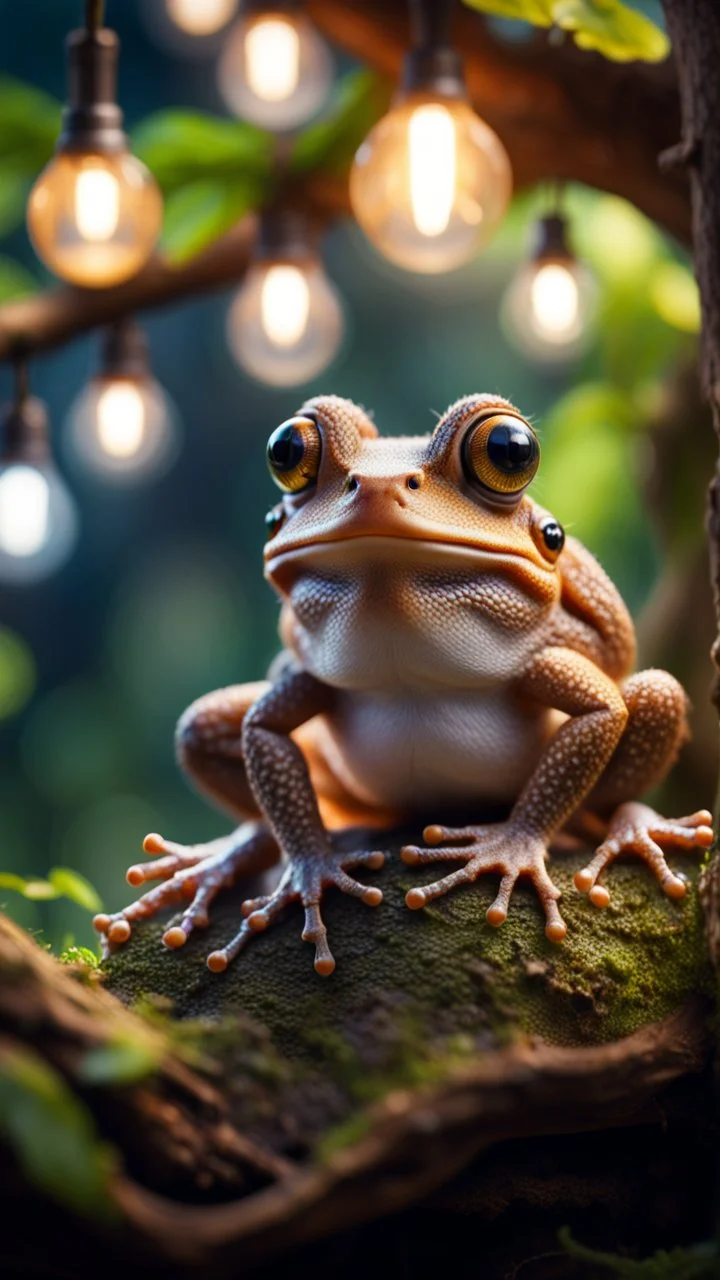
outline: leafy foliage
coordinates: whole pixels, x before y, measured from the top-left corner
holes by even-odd
[[[560,1243],[570,1256],[579,1261],[589,1263],[594,1267],[606,1270],[608,1274],[624,1280],[710,1280],[718,1274],[717,1270],[720,1259],[720,1251],[716,1242],[708,1242],[685,1248],[679,1248],[668,1251],[660,1250],[651,1257],[639,1261],[589,1248],[575,1241],[566,1227],[559,1232]]]
[[[555,26],[572,34],[576,44],[583,49],[596,51],[613,60],[621,62],[639,60],[654,62],[663,60],[669,53],[670,45],[666,34],[643,14],[618,0],[464,0],[469,6],[493,16],[523,20],[540,27]]]
[[[102,909],[102,902],[94,887],[78,872],[65,867],[55,867],[50,871],[46,880],[34,877],[26,879],[17,874],[6,872],[0,873],[0,890],[5,889],[13,891],[32,901],[45,901],[64,898],[93,913]]]
[[[160,1054],[157,1045],[149,1039],[140,1041],[127,1035],[118,1035],[113,1042],[93,1049],[85,1057],[81,1071],[81,1078],[86,1084],[119,1086],[134,1083],[150,1075],[158,1066]]]
[[[372,127],[389,105],[389,90],[374,73],[364,69],[350,73],[339,82],[329,114],[309,127],[299,135],[293,150],[291,166],[294,172],[305,174],[320,170],[341,174],[349,165],[356,151]]]
[[[69,1089],[60,1075],[31,1051],[13,1049],[0,1057],[0,1130],[4,1133],[28,1179],[55,1199],[77,1211],[96,1216],[105,1216],[111,1211],[107,1188],[113,1165],[112,1153],[109,1147],[99,1141],[90,1113]]]

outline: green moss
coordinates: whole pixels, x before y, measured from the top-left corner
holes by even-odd
[[[485,922],[485,912],[496,891],[494,876],[434,902],[431,909],[411,913],[404,905],[405,890],[430,878],[426,869],[406,869],[397,857],[398,841],[384,870],[366,878],[381,884],[386,898],[375,911],[333,891],[323,909],[338,969],[325,981],[313,972],[312,948],[300,941],[302,918],[298,907],[250,944],[224,975],[212,975],[204,964],[207,953],[237,931],[240,896],[228,892],[216,902],[210,927],[180,951],[168,952],[159,943],[166,920],[138,926],[129,944],[106,963],[108,986],[131,1003],[150,993],[171,1000],[174,1018],[194,1020],[196,1041],[248,1084],[240,1104],[244,1125],[267,1124],[272,1113],[294,1114],[296,1142],[311,1146],[327,1131],[345,1123],[359,1105],[397,1088],[439,1079],[473,1054],[490,1051],[520,1035],[531,1034],[563,1046],[591,1044],[617,1039],[669,1014],[708,981],[700,908],[694,885],[698,868],[683,860],[693,886],[682,904],[666,899],[645,865],[630,862],[613,867],[609,880],[611,907],[600,912],[574,890],[571,877],[586,859],[581,855],[556,857],[552,873],[562,891],[568,938],[560,947],[546,941],[541,909],[529,885],[516,890],[507,923],[496,931]]]

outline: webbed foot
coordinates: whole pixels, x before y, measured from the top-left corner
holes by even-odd
[[[712,817],[709,811],[702,810],[680,819],[664,819],[648,806],[637,802],[621,804],[611,818],[608,832],[589,864],[575,875],[574,881],[577,889],[588,896],[595,907],[604,908],[610,903],[610,893],[598,880],[605,868],[620,855],[633,854],[643,859],[654,872],[667,896],[677,900],[683,898],[688,888],[685,879],[672,871],[664,856],[667,849],[680,850],[707,849],[713,842]]]
[[[561,894],[550,878],[545,865],[546,847],[543,840],[511,822],[482,827],[448,828],[433,825],[425,828],[423,835],[428,844],[439,847],[424,849],[414,846],[405,846],[401,852],[402,861],[411,866],[440,861],[455,861],[463,864],[459,869],[432,883],[409,891],[406,895],[406,904],[412,909],[418,909],[461,884],[473,883],[484,872],[494,872],[501,876],[499,892],[485,915],[489,923],[497,928],[507,917],[511,895],[518,879],[523,876],[530,878],[544,909],[546,918],[546,935],[552,942],[562,942],[568,930],[556,904]]]
[[[154,833],[144,838],[144,852],[164,855],[151,862],[130,866],[126,878],[131,885],[138,886],[152,880],[163,881],[120,912],[96,915],[93,922],[97,931],[104,935],[110,948],[118,946],[130,939],[133,922],[152,917],[165,908],[189,900],[181,921],[166,930],[162,941],[172,950],[184,945],[193,930],[208,925],[210,905],[221,889],[230,886],[241,875],[255,874],[270,867],[278,858],[277,845],[267,829],[259,823],[249,822],[227,836],[200,845],[186,846],[169,841]]]
[[[290,862],[276,888],[271,894],[245,901],[240,909],[246,918],[237,934],[226,946],[208,956],[208,967],[214,972],[222,972],[255,935],[266,930],[289,904],[298,901],[303,906],[305,917],[302,939],[315,944],[314,968],[322,976],[328,976],[335,970],[335,961],[327,942],[327,931],[321,915],[320,905],[325,889],[333,885],[343,892],[360,899],[368,906],[378,906],[382,900],[382,892],[375,887],[363,885],[347,874],[348,870],[359,867],[380,868],[384,862],[384,853],[373,852],[336,853],[330,852],[310,858]]]

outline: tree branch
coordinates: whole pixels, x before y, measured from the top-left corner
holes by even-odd
[[[537,1042],[520,1042],[477,1057],[435,1086],[394,1090],[368,1111],[356,1137],[322,1160],[298,1164],[239,1131],[232,1120],[227,1101],[242,1082],[235,1059],[222,1071],[200,1074],[180,1057],[168,1035],[133,1013],[96,983],[84,982],[42,950],[21,930],[0,916],[0,1075],[6,1055],[31,1050],[61,1076],[92,1113],[101,1138],[112,1141],[121,1159],[108,1189],[121,1218],[121,1231],[112,1238],[115,1266],[130,1266],[140,1255],[182,1263],[188,1274],[208,1276],[208,1268],[267,1259],[306,1241],[394,1212],[445,1184],[479,1152],[511,1139],[629,1126],[656,1126],[668,1121],[656,1100],[673,1080],[702,1070],[709,1049],[706,1007],[694,1001],[664,1020],[615,1043],[579,1048],[560,1048]],[[88,1083],[82,1069],[89,1051],[130,1037],[136,1043],[153,1042],[158,1054],[155,1072],[135,1084]],[[48,1249],[44,1232],[26,1237],[12,1209],[6,1213],[3,1246],[13,1257],[20,1247],[24,1264],[34,1249]],[[2,1193],[5,1210],[18,1198],[26,1207],[32,1192],[13,1171],[3,1181]]]
[[[469,92],[479,112],[498,132],[510,154],[517,189],[552,180],[578,181],[623,196],[685,243],[689,241],[690,225],[687,176],[682,168],[661,172],[656,158],[678,141],[679,111],[672,67],[623,66],[578,50],[569,42],[554,48],[543,32],[525,45],[502,44],[491,36],[483,19],[458,4],[454,36],[466,59]],[[17,350],[40,351],[56,347],[89,330],[135,312],[161,307],[240,282],[248,265],[257,221],[251,216],[188,263],[177,267],[158,257],[130,282],[115,289],[94,291],[63,287],[0,307],[0,360],[10,359]],[[395,78],[408,42],[406,5],[398,0],[308,0],[309,15],[342,49]],[[302,200],[311,215],[326,223],[349,212],[346,181],[314,174],[299,191],[286,192],[282,199]]]

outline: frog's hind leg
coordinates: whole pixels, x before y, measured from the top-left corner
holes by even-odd
[[[705,849],[712,843],[711,815],[706,809],[679,819],[666,819],[636,799],[667,776],[688,736],[686,696],[678,681],[662,670],[647,670],[631,677],[620,687],[628,710],[628,722],[622,738],[604,774],[584,805],[585,823],[587,831],[599,833],[605,825],[604,837],[590,863],[575,875],[575,886],[598,907],[607,906],[611,897],[599,878],[607,866],[621,855],[633,854],[648,862],[668,897],[681,898],[686,892],[685,880],[671,871],[664,855],[668,850]]]

